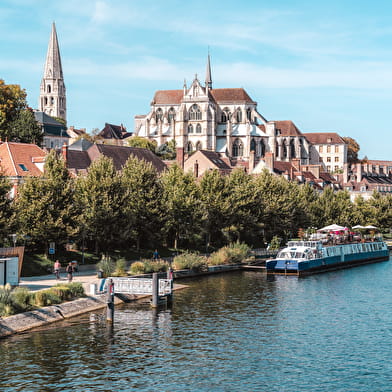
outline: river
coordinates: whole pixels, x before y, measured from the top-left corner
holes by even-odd
[[[95,391],[231,391],[302,392],[306,391],[361,392],[392,392],[392,316],[391,303],[392,279],[392,262],[384,262],[375,264],[301,278],[280,276],[267,276],[261,272],[235,272],[182,281],[188,288],[176,292],[172,308],[153,312],[146,303],[128,304],[116,308],[114,326],[107,325],[103,311],[90,313],[46,328],[0,341],[1,366],[0,391]]]

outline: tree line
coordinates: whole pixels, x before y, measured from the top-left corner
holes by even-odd
[[[174,165],[161,175],[148,163],[131,156],[121,171],[116,171],[111,158],[103,157],[93,163],[85,176],[71,177],[62,156],[52,152],[46,158],[44,177],[28,177],[19,188],[17,197],[11,201],[7,196],[11,185],[5,176],[0,178],[0,242],[6,243],[11,233],[18,234],[18,242],[22,241],[33,250],[46,250],[50,241],[60,246],[70,242],[83,243],[95,252],[117,249],[139,248],[150,249],[158,246],[210,250],[238,240],[254,246],[261,246],[276,236],[286,240],[297,236],[299,231],[334,223],[347,226],[370,224],[389,229],[392,225],[392,196],[375,193],[372,199],[366,201],[360,197],[351,203],[348,191],[335,192],[327,187],[321,194],[309,185],[288,181],[283,177],[273,175],[267,171],[255,176],[249,175],[239,169],[224,177],[217,170],[207,171],[200,180]]]

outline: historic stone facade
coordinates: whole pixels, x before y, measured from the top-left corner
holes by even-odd
[[[188,153],[198,150],[214,151],[230,159],[232,164],[242,161],[248,161],[253,150],[257,161],[264,157],[266,152],[273,152],[277,160],[288,161],[294,158],[300,159],[303,164],[309,163],[309,143],[303,135],[291,121],[268,121],[257,111],[257,104],[243,88],[228,88],[216,89],[212,88],[210,60],[208,55],[206,78],[204,87],[196,76],[189,87],[184,81],[183,90],[162,90],[156,92],[152,101],[150,112],[146,115],[135,116],[135,134],[156,141],[159,146],[173,139],[178,147],[183,148]]]
[[[59,48],[55,24],[53,22],[44,69],[44,72],[40,87],[39,105],[38,103],[39,110],[47,114],[52,117],[58,117],[66,120],[66,91],[64,81]]]

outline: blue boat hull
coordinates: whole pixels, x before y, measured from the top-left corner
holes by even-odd
[[[302,275],[322,272],[326,271],[353,267],[357,265],[373,263],[383,261],[387,261],[389,258],[389,250],[378,250],[367,252],[344,255],[344,261],[340,255],[308,260],[299,262],[295,260],[286,259],[281,259],[267,260],[266,265],[267,272]]]

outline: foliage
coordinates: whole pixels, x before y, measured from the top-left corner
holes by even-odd
[[[2,173],[0,171],[0,244],[2,243],[3,239],[7,237],[11,232],[11,227],[10,218],[12,215],[12,208],[11,201],[8,195],[11,189],[11,185],[10,181],[6,178],[2,177]]]
[[[172,160],[176,159],[176,143],[174,139],[173,139],[163,144],[156,148],[155,152],[161,159],[166,160]]]
[[[214,265],[235,264],[240,263],[244,261],[249,254],[250,249],[248,245],[244,243],[236,242],[237,243],[232,243],[227,246],[223,247],[209,256],[208,263],[210,265]]]
[[[116,260],[115,267],[114,271],[112,275],[120,277],[121,276],[127,276],[126,267],[126,262],[125,258],[118,258],[120,259]]]
[[[281,246],[281,238],[277,236],[274,236],[272,239],[270,244],[269,247],[270,250],[278,250]]]
[[[104,277],[108,277],[111,276],[115,269],[115,265],[113,261],[112,261],[110,257],[102,255],[102,257],[100,261],[97,265],[98,270],[101,270],[103,273]]]
[[[155,261],[153,261],[146,259],[140,261],[132,263],[129,272],[134,275],[141,274],[150,274],[156,272],[166,272],[168,268],[168,264],[165,262],[161,260]]]
[[[196,253],[189,252],[185,252],[175,257],[172,264],[173,269],[176,270],[189,269],[196,272],[205,271],[208,269],[207,258],[203,256]]]
[[[23,143],[30,143],[34,144],[41,145],[43,140],[43,134],[41,128],[37,122],[34,115],[33,111],[29,108],[18,112],[13,121],[10,121],[8,125],[9,133],[8,140]]]
[[[137,136],[133,136],[127,140],[128,146],[131,147],[144,148],[149,150],[155,153],[157,146],[156,142],[143,137]]]
[[[347,162],[350,164],[358,162],[358,153],[360,149],[358,142],[354,139],[350,137],[343,137],[343,139],[347,145]]]
[[[11,291],[11,299],[12,305],[15,310],[15,313],[24,312],[30,310],[32,307],[32,294],[27,288],[23,287],[17,287]]]

